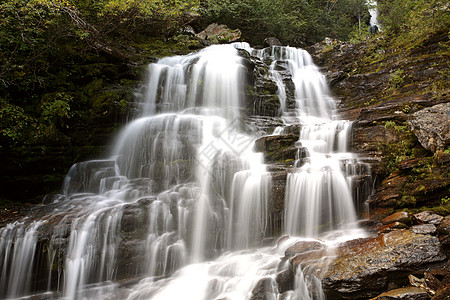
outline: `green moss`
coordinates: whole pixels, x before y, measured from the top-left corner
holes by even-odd
[[[404,196],[402,196],[400,200],[396,201],[395,205],[400,208],[409,207],[414,207],[416,204],[417,200],[414,196],[406,195]]]

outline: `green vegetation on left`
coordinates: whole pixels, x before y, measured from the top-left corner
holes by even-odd
[[[131,1],[111,0],[107,1],[77,0],[8,0],[0,4],[2,15],[0,23],[0,114],[2,121],[0,128],[0,148],[28,145],[68,142],[68,132],[73,123],[86,121],[86,111],[91,110],[94,114],[99,113],[103,118],[109,114],[119,115],[125,112],[125,102],[120,102],[123,93],[110,87],[105,92],[105,88],[110,83],[119,79],[122,70],[117,70],[117,62],[125,62],[127,58],[120,51],[114,50],[109,53],[110,45],[121,47],[116,41],[128,41],[132,37],[135,41],[143,38],[172,34],[183,24],[184,13],[195,8],[197,1]],[[86,99],[92,95],[97,95],[97,99]]]
[[[186,23],[187,13],[196,10],[198,0],[177,1],[83,0],[5,0],[0,3],[0,117],[0,149],[2,174],[0,178],[0,198],[18,201],[40,200],[42,195],[59,190],[63,175],[71,164],[77,161],[97,156],[103,152],[109,138],[127,118],[136,82],[148,61],[159,53],[167,53],[186,46],[167,39]]]

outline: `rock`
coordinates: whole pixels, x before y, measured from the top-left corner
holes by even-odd
[[[186,26],[182,28],[182,33],[186,35],[194,36],[195,35],[195,31],[193,27],[189,25]]]
[[[291,134],[287,135],[278,135],[264,136],[260,138],[255,141],[255,151],[260,152],[264,152],[264,158],[266,163],[272,163],[276,162],[281,163],[292,163],[296,158],[297,153],[299,149],[302,150],[304,149],[295,144],[298,140],[297,134]]]
[[[337,71],[335,72],[329,72],[326,74],[326,78],[327,78],[330,85],[334,85],[344,79],[346,75],[345,72],[341,71]]]
[[[109,177],[115,176],[115,161],[111,160],[96,160],[92,161],[80,162],[73,165],[69,171],[64,182],[64,186],[63,189],[64,193],[68,194],[80,192],[89,192],[98,193],[99,191],[101,179]]]
[[[411,118],[407,123],[410,129],[417,137],[422,146],[426,149],[435,152],[438,150],[445,150],[446,145],[450,144],[450,123],[449,119],[450,113],[450,102],[446,103],[438,104],[428,108],[419,111],[413,114]]]
[[[399,162],[398,165],[399,170],[410,170],[416,167],[418,167],[426,165],[428,163],[430,163],[429,160],[421,158],[413,158],[415,159],[411,159]]]
[[[264,40],[264,47],[281,46],[282,46],[282,43],[275,37],[269,37]]]
[[[323,251],[316,251],[315,256],[297,256],[291,260],[294,269],[300,264],[309,266],[313,270],[313,274],[322,281],[324,292],[334,299],[341,297],[348,299],[369,299],[387,290],[391,278],[395,278],[411,270],[420,271],[435,263],[442,262],[446,257],[437,237],[426,235],[417,234],[410,230],[401,229],[373,237],[346,242],[330,253]],[[333,252],[334,258],[327,262],[319,257],[331,256]]]
[[[416,225],[411,227],[411,229],[414,233],[419,234],[435,234],[437,229],[435,225],[431,224],[423,224],[421,225]]]
[[[441,216],[430,211],[424,211],[413,215],[413,219],[419,223],[420,224],[424,224],[422,223],[429,224],[439,224],[444,218]]]
[[[450,215],[448,215],[442,220],[438,227],[438,229],[439,231],[444,233],[448,235],[449,233],[450,235]]]
[[[401,229],[407,228],[406,224],[399,222],[395,222],[393,223],[387,224],[380,227],[379,226],[378,233],[386,233],[392,231],[392,230]]]
[[[391,207],[396,205],[397,199],[401,196],[402,188],[406,183],[408,179],[404,176],[402,176],[397,172],[391,174],[387,178],[383,179],[375,194],[369,200],[369,204],[374,204],[381,207]]]
[[[440,290],[438,289],[442,288],[442,284],[436,277],[431,274],[427,272],[425,272],[424,275],[424,282],[427,287],[432,290],[435,291]]]
[[[211,23],[207,28],[196,35],[200,39],[209,41],[213,44],[226,43],[238,40],[241,36],[241,33],[239,29],[233,30],[229,29],[226,25],[220,25],[216,23]]]
[[[428,287],[425,281],[425,277],[420,279],[411,274],[408,277],[410,284],[415,287],[419,288],[426,291],[429,294],[433,295],[435,292],[434,290]]]
[[[450,285],[448,285],[438,290],[435,295],[430,299],[434,300],[446,300],[450,299]]]
[[[277,284],[278,288],[278,292],[281,294],[290,290],[294,290],[294,273],[292,272],[292,268],[288,268],[288,269],[277,274],[276,279]]]
[[[302,241],[296,243],[287,249],[286,249],[285,253],[285,257],[292,257],[300,253],[323,249],[324,245],[321,243],[317,241]]]
[[[276,290],[276,285],[273,279],[271,278],[264,278],[260,280],[252,291],[252,295],[251,300],[265,300],[272,299]]]
[[[386,225],[389,224],[396,222],[403,222],[408,219],[408,213],[403,211],[399,211],[381,220],[382,224]]]
[[[404,288],[396,289],[382,294],[374,298],[371,299],[374,300],[387,300],[394,299],[415,300],[425,300],[430,299],[430,298],[427,292],[417,287],[406,287]]]

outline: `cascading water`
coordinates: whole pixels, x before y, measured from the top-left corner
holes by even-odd
[[[298,158],[296,166],[287,176],[284,222],[278,233],[314,238],[325,231],[353,228],[356,218],[352,194],[353,177],[360,175],[361,165],[347,150],[350,122],[338,119],[334,111],[336,105],[327,88],[325,80],[306,51],[288,47],[277,47],[255,50],[244,42],[231,45],[212,46],[191,55],[165,58],[150,66],[141,118],[132,122],[119,134],[110,158],[79,163],[73,166],[64,181],[63,192],[56,201],[20,223],[11,224],[0,229],[0,298],[16,298],[40,292],[41,299],[249,299],[262,284],[267,298],[278,299],[279,295],[275,275],[288,266],[282,260],[285,250],[299,239],[281,239],[274,248],[266,246],[277,237],[271,236],[268,229],[272,203],[272,178],[264,163],[263,154],[253,151],[256,134],[245,133],[242,127],[242,115],[245,108],[246,68],[237,49],[244,49],[260,60],[270,60],[269,75],[278,88],[279,112],[286,125],[298,124],[301,128],[298,146],[307,156]],[[306,267],[297,269],[297,287],[285,295],[288,299],[321,299],[320,280],[308,274]],[[295,108],[287,104],[287,94],[279,67],[285,65],[295,87]]]
[[[367,3],[369,5],[370,23],[370,27],[377,26],[378,29],[380,29],[380,25],[378,21],[378,14],[377,1],[373,0],[368,0]]]

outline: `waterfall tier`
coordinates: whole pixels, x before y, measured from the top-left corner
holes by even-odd
[[[0,298],[11,299],[33,294],[44,299],[225,299],[249,299],[261,284],[271,299],[279,297],[276,275],[289,269],[289,264],[282,259],[288,246],[305,238],[315,238],[331,231],[356,229],[354,179],[367,173],[367,168],[348,150],[351,123],[338,117],[335,112],[336,104],[328,89],[325,79],[305,50],[288,47],[277,47],[255,50],[244,42],[231,45],[216,45],[186,56],[168,57],[150,65],[143,100],[141,117],[128,124],[117,137],[109,158],[77,163],[68,171],[61,193],[54,202],[36,210],[35,215],[0,229]],[[266,79],[276,87],[275,98],[279,100],[278,123],[285,124],[270,134],[279,134],[287,126],[297,126],[299,139],[295,144],[299,152],[294,167],[286,171],[286,189],[283,203],[275,203],[273,178],[264,162],[264,155],[255,151],[255,140],[263,131],[258,126],[258,117],[254,116],[252,126],[246,126],[244,119],[253,113],[248,111],[249,103],[255,106],[257,101],[250,98],[256,64],[267,66]],[[319,280],[309,275],[307,267],[297,270],[295,287],[286,294],[287,299],[320,299],[323,295]],[[281,218],[274,215],[273,211],[283,206]],[[296,238],[281,238],[275,246],[271,246],[284,233]]]

